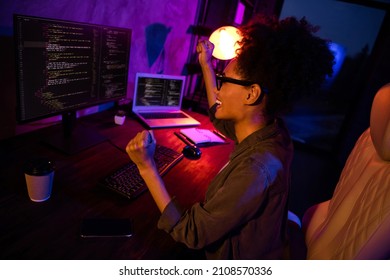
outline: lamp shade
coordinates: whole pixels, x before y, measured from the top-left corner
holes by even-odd
[[[234,58],[236,55],[236,51],[239,47],[237,41],[240,41],[241,37],[237,28],[232,26],[223,26],[214,31],[208,40],[214,44],[214,49],[212,55],[216,58],[222,60],[228,60]]]

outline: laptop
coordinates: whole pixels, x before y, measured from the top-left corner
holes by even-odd
[[[137,73],[136,76],[132,110],[135,115],[150,128],[155,128],[189,126],[196,126],[200,124],[199,122],[181,110],[181,108],[184,92],[185,80],[185,76],[178,76],[158,74],[142,73]]]

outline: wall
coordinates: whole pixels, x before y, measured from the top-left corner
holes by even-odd
[[[187,32],[188,27],[195,22],[198,1],[188,0],[171,1],[167,0],[85,0],[81,1],[63,0],[1,0],[0,5],[0,58],[2,62],[0,66],[0,139],[12,136],[20,130],[15,121],[15,72],[12,35],[13,31],[13,13],[35,16],[54,18],[129,28],[133,30],[132,37],[128,91],[128,97],[131,98],[134,90],[134,80],[136,72],[147,72],[180,75],[187,60],[190,41],[190,36]],[[33,127],[39,127],[41,123],[35,123]]]

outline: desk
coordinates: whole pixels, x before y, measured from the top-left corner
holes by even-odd
[[[99,179],[127,162],[129,157],[117,147],[124,148],[129,140],[138,132],[145,128],[137,121],[128,117],[123,127],[115,125],[113,120],[114,112],[108,110],[78,120],[82,125],[95,128],[109,140],[72,156],[66,155],[40,143],[42,130],[0,141],[0,259],[188,259],[200,257],[199,253],[188,249],[177,243],[165,232],[156,228],[160,213],[148,191],[132,201],[96,185]],[[170,194],[176,197],[185,208],[202,199],[210,181],[227,161],[234,144],[230,142],[227,144],[202,148],[202,156],[200,160],[192,161],[185,158],[165,175],[163,179]],[[56,167],[52,195],[47,202],[36,203],[29,200],[22,168],[25,160],[34,156],[45,156],[55,161]],[[133,222],[134,235],[129,238],[81,238],[78,233],[83,217],[112,217],[119,218],[130,217]],[[153,130],[158,143],[179,151],[185,146],[173,133],[177,128]],[[189,112],[194,117],[202,123],[201,128],[213,129],[207,116]]]

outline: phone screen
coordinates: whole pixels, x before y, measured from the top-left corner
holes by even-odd
[[[80,230],[80,235],[83,237],[128,237],[132,236],[132,228],[130,219],[112,218],[85,218],[82,222]]]

